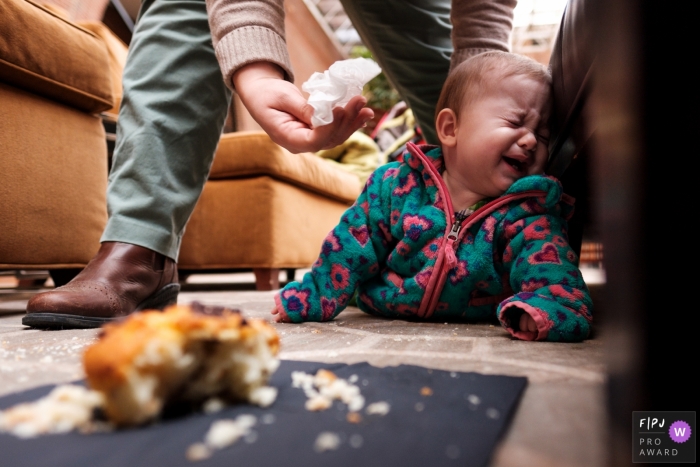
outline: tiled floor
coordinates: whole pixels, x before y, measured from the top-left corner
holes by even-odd
[[[412,364],[438,369],[527,376],[529,384],[508,432],[498,448],[491,465],[500,467],[521,466],[569,466],[596,467],[605,464],[605,445],[604,370],[602,341],[599,335],[579,344],[531,343],[512,340],[502,328],[485,324],[413,323],[376,319],[350,307],[331,323],[275,324],[281,336],[282,347],[281,358],[286,359],[351,363],[365,361],[377,366]],[[25,302],[34,292],[0,287],[0,395],[51,383],[61,383],[82,378],[81,353],[95,338],[97,330],[44,331],[25,328],[20,324]],[[274,292],[239,291],[216,291],[201,282],[223,282],[225,278],[200,279],[192,277],[186,291],[180,294],[180,303],[195,301],[239,308],[248,316],[268,319],[273,303]],[[232,288],[240,289],[251,277],[238,275]],[[198,284],[204,291],[191,290]]]

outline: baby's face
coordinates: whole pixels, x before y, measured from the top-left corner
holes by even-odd
[[[548,156],[548,136],[547,122],[550,104],[550,90],[547,84],[525,75],[515,75],[502,79],[495,78],[485,93],[462,106],[455,131],[456,140],[453,155],[447,168],[452,173],[462,178],[470,190],[485,197],[496,197],[504,193],[515,181],[528,175],[542,173]]]

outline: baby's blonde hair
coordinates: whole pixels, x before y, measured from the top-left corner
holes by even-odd
[[[525,75],[551,86],[552,80],[551,74],[547,67],[526,56],[499,51],[489,51],[471,57],[460,64],[452,70],[445,82],[435,112],[436,119],[440,111],[447,108],[451,109],[458,117],[462,106],[478,97],[489,85],[489,78],[502,79],[515,75]]]

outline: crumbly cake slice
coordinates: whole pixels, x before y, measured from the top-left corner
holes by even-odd
[[[105,325],[100,340],[85,351],[83,361],[88,382],[91,388],[104,394],[104,410],[111,422],[121,426],[141,424],[157,417],[167,405],[178,402],[201,404],[212,397],[249,402],[263,406],[271,404],[276,396],[276,389],[267,386],[268,379],[278,366],[279,336],[267,322],[261,320],[245,319],[235,310],[193,304],[189,306],[172,306],[162,311],[147,311],[133,314],[121,322]]]

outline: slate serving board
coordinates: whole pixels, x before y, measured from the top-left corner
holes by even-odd
[[[5,466],[99,467],[250,466],[332,466],[336,467],[439,466],[486,466],[497,442],[507,427],[527,383],[527,378],[442,371],[407,365],[379,368],[363,363],[350,365],[292,361],[283,361],[269,383],[279,389],[278,398],[272,406],[265,409],[248,405],[231,406],[215,414],[193,413],[170,418],[149,426],[107,433],[86,435],[75,433],[51,435],[25,440],[6,434],[0,434],[0,465]],[[314,372],[325,367],[344,379],[357,374],[357,384],[368,403],[387,401],[391,408],[387,416],[369,415],[362,411],[362,421],[356,425],[347,421],[347,406],[339,402],[326,411],[310,412],[304,409],[306,398],[302,389],[292,387],[291,371]],[[235,418],[239,414],[251,414],[259,417],[254,436],[214,453],[209,459],[196,462],[187,461],[185,454],[191,444],[201,441],[214,420]],[[46,386],[0,398],[0,410],[21,402],[37,400],[47,394],[53,386]],[[317,452],[314,447],[317,436],[325,431],[336,433],[342,442],[336,450]],[[421,389],[429,387],[433,395],[421,395]]]

